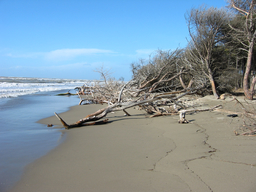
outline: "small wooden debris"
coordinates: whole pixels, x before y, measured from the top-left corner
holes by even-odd
[[[181,110],[180,112],[179,110],[179,114],[180,120],[178,122],[182,124],[186,124],[190,122],[185,119],[186,110]]]

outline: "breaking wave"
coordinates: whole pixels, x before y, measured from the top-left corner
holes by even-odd
[[[0,98],[17,97],[23,95],[34,94],[39,92],[43,92],[56,91],[69,89],[71,90],[75,88],[76,87],[81,86],[87,81],[85,80],[80,80],[62,79],[40,78],[34,78],[12,77],[0,77]]]

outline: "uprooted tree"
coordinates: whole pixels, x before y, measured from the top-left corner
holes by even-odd
[[[60,120],[64,127],[67,129],[89,125],[101,124],[109,122],[107,119],[101,120],[106,117],[108,113],[118,111],[124,111],[126,115],[130,115],[126,110],[126,109],[137,106],[144,110],[153,117],[165,115],[178,115],[180,110],[183,109],[182,118],[179,123],[187,123],[185,116],[186,111],[191,105],[190,103],[182,102],[180,99],[186,95],[193,94],[201,92],[204,88],[203,86],[194,81],[189,71],[180,65],[181,57],[180,59],[181,50],[177,50],[172,52],[168,51],[167,52],[159,51],[147,64],[138,66],[134,72],[134,78],[130,81],[126,83],[122,81],[118,81],[114,80],[107,75],[105,70],[102,69],[97,71],[102,75],[103,81],[89,85],[82,86],[79,93],[81,99],[80,104],[85,100],[95,103],[107,103],[108,105],[101,109],[70,125],[55,112],[56,117]],[[80,94],[85,94],[86,91],[87,95],[82,97]],[[212,110],[217,107],[212,108],[207,109]],[[195,111],[197,109],[191,109]]]
[[[69,124],[56,113],[55,114],[65,128],[68,129],[91,125],[96,125],[108,123],[107,115],[112,112],[123,111],[127,117],[131,115],[126,110],[135,107],[145,111],[150,117],[166,116],[171,115],[180,115],[179,123],[189,123],[185,115],[197,112],[218,110],[220,112],[228,113],[232,115],[240,115],[244,121],[243,125],[239,129],[235,131],[236,135],[256,136],[255,123],[255,108],[250,109],[237,100],[235,99],[242,107],[242,112],[229,111],[222,109],[222,105],[218,105],[207,108],[201,106],[201,103],[198,103],[193,99],[198,98],[195,94],[200,95],[205,89],[207,92],[206,85],[200,78],[194,78],[190,70],[185,68],[183,65],[181,54],[183,54],[183,50],[178,50],[174,51],[158,51],[156,55],[151,59],[142,63],[133,64],[133,78],[130,82],[125,82],[121,80],[115,80],[111,78],[108,72],[102,68],[96,71],[102,75],[102,81],[98,81],[90,82],[78,88],[80,100],[79,105],[90,103],[105,103],[103,108],[91,114],[89,114],[76,122]],[[189,95],[191,96],[185,98],[183,97]]]

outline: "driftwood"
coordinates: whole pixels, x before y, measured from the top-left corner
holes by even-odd
[[[106,124],[108,121],[108,119],[107,119],[100,121],[88,123],[84,123],[80,124],[78,123],[72,124],[70,125],[65,122],[57,113],[55,113],[56,117],[60,120],[62,124],[66,129],[75,128],[83,126],[93,125]]]
[[[57,96],[64,96],[77,95],[75,94],[70,93],[70,89],[68,92],[64,93],[57,94]]]
[[[208,111],[212,111],[214,110],[222,107],[222,105],[217,105],[211,108],[199,109],[197,109],[183,110],[179,111],[180,117],[179,123],[188,123],[190,122],[185,119],[185,114],[188,113],[201,112]]]
[[[139,105],[145,104],[146,103],[150,103],[154,101],[162,99],[168,97],[165,95],[163,96],[159,95],[161,96],[156,96],[153,98],[140,101],[133,101],[120,103],[116,103],[112,105],[110,105],[91,114],[86,116],[86,117],[72,124],[67,124],[56,112],[55,114],[56,116],[61,122],[66,129],[68,129],[76,127],[80,127],[85,125],[89,125],[87,123],[92,121],[96,121],[95,122],[105,117],[108,113],[116,111],[123,111],[127,114],[125,115],[130,115],[130,114],[126,112],[126,109]],[[103,121],[103,123],[106,123],[108,121]]]
[[[185,106],[177,102],[177,100],[186,95],[192,93],[196,91],[196,89],[186,89],[188,90],[183,90],[183,93],[178,96],[175,96],[177,92],[173,92],[161,94],[154,94],[151,98],[147,99],[140,100],[141,97],[135,100],[124,102],[117,102],[113,104],[109,102],[108,106],[95,112],[95,113],[88,115],[84,118],[72,124],[67,124],[56,112],[55,114],[56,116],[61,122],[66,129],[68,129],[76,127],[80,127],[85,125],[89,125],[86,123],[94,121],[95,122],[105,117],[108,113],[118,111],[124,111],[127,116],[131,115],[125,110],[127,109],[136,106],[141,105],[146,106],[146,109],[152,103],[156,101],[159,101],[163,99],[167,99],[172,102],[182,107],[182,108],[186,108]],[[122,100],[121,99],[121,93],[123,92],[123,88],[127,85],[123,86],[120,92],[118,101]],[[160,113],[160,112],[156,107],[156,111]],[[100,124],[108,122],[104,121]]]
[[[181,110],[180,112],[179,110],[179,114],[180,120],[178,122],[183,124],[184,122],[185,124],[190,122],[185,119],[186,110]]]
[[[143,100],[136,100],[125,102],[118,102],[114,104],[109,105],[106,107],[99,110],[94,113],[88,115],[84,118],[72,124],[69,124],[64,121],[56,112],[55,114],[56,116],[61,122],[66,129],[90,125],[102,124],[107,123],[107,120],[99,121],[101,119],[107,116],[108,113],[118,111],[123,111],[127,116],[131,115],[125,110],[131,108],[131,107],[140,106],[146,111],[149,113],[157,113],[150,117],[155,117],[165,115],[176,115],[178,114],[178,110],[173,111],[171,112],[167,112],[164,108],[160,107],[158,107],[152,103],[157,101],[161,101],[163,99],[167,99],[171,102],[175,104],[178,104],[181,108],[186,109],[186,107],[182,104],[178,103],[177,100],[186,95],[195,91],[196,90],[188,90],[182,94],[178,96],[174,95],[178,92],[171,93],[167,93],[155,95],[151,98]],[[219,105],[212,108],[204,109],[200,109],[182,110],[181,117],[184,118],[179,121],[183,123],[185,123],[189,122],[185,119],[185,113],[190,112],[206,111],[213,110],[221,106]],[[89,122],[94,122],[92,123],[87,123]]]
[[[203,90],[203,85],[199,85],[202,87],[192,87],[192,80],[186,88],[181,90],[182,86],[177,86],[177,82],[185,83],[179,79],[183,73],[184,76],[187,72],[187,69],[182,68],[179,70],[172,70],[176,63],[171,62],[166,62],[161,68],[161,70],[154,75],[149,74],[149,76],[145,78],[143,84],[140,84],[136,79],[126,83],[122,81],[116,81],[109,77],[108,70],[107,72],[102,68],[97,71],[101,74],[103,81],[94,82],[93,84],[85,84],[80,88],[76,88],[80,91],[77,93],[80,98],[79,106],[85,102],[90,103],[106,103],[109,105],[91,114],[90,114],[76,122],[71,124],[69,124],[56,113],[55,114],[56,116],[61,122],[66,129],[90,125],[103,124],[108,122],[108,119],[101,120],[106,117],[108,113],[118,111],[123,111],[127,117],[131,115],[125,110],[132,107],[139,106],[143,109],[154,117],[165,115],[177,115],[180,109],[186,110],[181,116],[183,117],[183,123],[187,122],[185,118],[185,114],[188,110],[186,104],[181,102],[179,98],[195,93],[199,90]],[[179,90],[175,89],[179,87]]]
[[[255,122],[251,123],[244,121],[242,129],[241,127],[242,132],[235,131],[236,135],[256,136],[256,115],[255,111],[246,109],[244,105],[236,99],[233,100],[240,104],[243,110],[238,112],[221,109],[222,105],[217,105],[213,107],[203,109],[193,108],[180,100],[184,96],[197,93],[197,91],[202,89],[202,87],[188,88],[181,90],[176,90],[169,92],[152,93],[148,91],[155,89],[155,87],[160,85],[163,82],[161,77],[159,82],[154,82],[151,88],[147,87],[148,92],[144,90],[143,91],[131,87],[131,82],[124,84],[112,83],[108,83],[107,87],[100,85],[91,86],[85,88],[90,89],[90,94],[86,93],[83,93],[83,97],[78,93],[80,100],[79,105],[80,105],[87,101],[86,104],[95,103],[101,103],[99,104],[107,103],[108,105],[94,113],[90,114],[74,123],[69,124],[56,113],[55,114],[65,128],[68,129],[80,127],[84,126],[105,124],[109,122],[108,119],[104,119],[110,112],[123,111],[127,117],[131,115],[126,110],[139,105],[139,108],[144,110],[153,117],[175,115],[179,115],[179,123],[185,124],[190,122],[186,118],[186,113],[190,113],[208,111],[213,111],[224,112],[229,114],[239,116]],[[181,73],[179,73],[165,80],[179,78]],[[138,92],[141,93],[138,97],[134,97]]]
[[[79,106],[87,100],[81,97],[80,93],[85,95],[85,89],[89,90],[90,96],[92,99],[89,101],[92,103],[107,103],[108,106],[92,114],[88,115],[84,118],[72,124],[67,124],[56,112],[55,115],[61,122],[66,129],[88,125],[92,125],[92,123],[88,124],[88,122],[97,122],[107,116],[108,113],[116,111],[123,111],[127,116],[131,115],[125,110],[135,106],[142,105],[146,111],[150,111],[150,107],[153,107],[151,111],[155,114],[155,112],[162,113],[159,109],[154,103],[163,99],[168,99],[168,101],[173,103],[178,106],[184,109],[186,108],[183,104],[176,101],[181,97],[194,92],[197,88],[185,89],[181,91],[176,91],[165,93],[150,93],[158,87],[165,86],[166,81],[169,83],[177,78],[182,74],[187,71],[182,69],[178,74],[172,74],[171,71],[165,71],[169,64],[167,62],[155,77],[142,85],[139,89],[131,86],[134,82],[133,80],[127,83],[120,81],[115,81],[109,77],[108,70],[107,72],[102,68],[96,71],[101,74],[103,81],[101,82],[95,82],[93,86],[85,85],[81,88],[76,88],[80,91],[78,94],[80,98]],[[108,121],[104,120],[99,123],[105,123]],[[176,93],[180,93],[180,96],[176,97]],[[133,95],[137,96],[139,97],[134,98]],[[145,91],[144,88],[148,88]]]

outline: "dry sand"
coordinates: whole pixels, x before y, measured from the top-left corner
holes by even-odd
[[[186,116],[190,124],[178,124],[178,116],[170,116],[151,118],[145,118],[145,114],[140,110],[128,109],[132,116],[126,116],[121,112],[108,115],[111,123],[105,125],[91,126],[62,131],[66,138],[64,142],[48,154],[28,166],[22,178],[11,191],[16,192],[93,192],[166,192],[202,192],[212,191],[233,192],[256,192],[256,137],[240,136],[235,136],[234,131],[241,122],[241,118],[229,118],[227,114],[215,112],[203,112]],[[70,111],[60,114],[68,123],[72,123],[102,107],[101,105],[73,106]],[[225,101],[214,101],[210,97],[202,100],[210,107],[220,103],[230,108],[234,105]],[[41,120],[40,123],[59,125],[58,120],[54,117]]]

